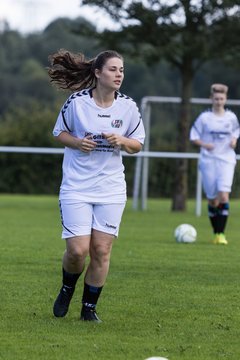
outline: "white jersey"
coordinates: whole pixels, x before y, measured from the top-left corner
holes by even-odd
[[[103,137],[102,133],[114,133],[137,140],[143,144],[145,136],[145,133],[140,113],[136,104],[131,98],[118,92],[115,93],[115,98],[113,103],[109,108],[104,108],[97,106],[93,98],[91,89],[87,89],[72,94],[62,108],[57,119],[53,132],[53,136],[57,136],[62,132],[67,132],[75,137],[83,138],[90,134],[97,145],[93,151],[86,153],[76,149],[65,147],[63,163],[63,176],[60,191],[60,199],[74,199],[85,202],[102,203],[122,203],[126,201],[126,186],[122,158],[119,147],[115,147],[109,144],[107,140]]]
[[[229,110],[225,110],[224,114],[220,116],[213,113],[212,110],[208,110],[201,113],[196,120],[191,129],[190,134],[190,141],[201,140],[205,143],[210,143],[214,145],[213,150],[208,150],[202,147],[201,148],[201,158],[204,159],[205,157],[209,158],[215,158],[223,160],[227,162],[235,164],[236,162],[236,155],[234,149],[230,146],[231,138],[239,138],[239,124],[238,120],[236,116],[233,112]]]

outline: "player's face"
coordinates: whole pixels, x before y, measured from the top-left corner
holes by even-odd
[[[97,83],[101,86],[109,90],[115,91],[119,89],[122,83],[124,77],[124,73],[123,62],[121,59],[117,58],[109,58],[103,67],[102,70],[96,70],[95,74],[97,78]]]
[[[213,108],[217,110],[217,109],[221,109],[224,108],[227,99],[226,94],[222,93],[216,93],[212,95],[212,100]]]

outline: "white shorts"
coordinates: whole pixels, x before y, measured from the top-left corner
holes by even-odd
[[[116,237],[118,236],[119,228],[123,212],[125,207],[125,203],[115,204],[95,204],[79,202],[75,200],[60,200],[59,203],[61,216],[62,226],[62,238],[65,239],[77,236],[90,235],[92,230],[93,229],[113,235]]]
[[[206,158],[208,159],[201,159],[199,168],[200,168],[202,175],[202,181],[205,194],[208,199],[216,199],[218,192],[229,192],[230,194],[233,180],[235,164],[229,163],[219,159]]]

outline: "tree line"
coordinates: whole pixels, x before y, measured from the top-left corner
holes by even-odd
[[[127,20],[138,20],[132,25],[126,24],[117,31],[106,30],[100,33],[96,30],[95,26],[82,18],[74,19],[58,19],[48,25],[43,32],[25,36],[6,27],[0,32],[0,78],[2,89],[0,96],[0,144],[10,146],[41,146],[54,147],[58,146],[51,134],[56,118],[61,106],[69,94],[64,92],[57,91],[50,85],[46,69],[48,65],[48,55],[62,48],[85,53],[87,57],[92,58],[100,51],[108,47],[119,51],[125,55],[125,79],[121,91],[134,98],[140,106],[143,96],[181,96],[183,105],[175,109],[158,106],[153,112],[150,151],[184,151],[195,150],[190,147],[188,139],[189,126],[193,121],[196,114],[189,106],[189,97],[208,97],[211,82],[224,82],[230,87],[229,98],[240,98],[239,73],[238,25],[235,21],[239,15],[236,11],[229,14],[234,2],[228,2],[228,8],[221,2],[211,1],[201,2],[205,7],[193,6],[190,1],[178,1],[176,6],[161,5],[161,1],[151,1],[145,2],[137,1],[129,3],[114,1],[105,1],[100,4],[115,20],[121,22],[124,15]],[[54,193],[58,191],[61,175],[61,156],[12,154],[0,154],[0,192],[47,193]],[[195,186],[196,162],[177,163],[160,159],[150,161],[149,195],[173,197],[173,209],[185,209],[185,196],[194,196]],[[126,174],[131,195],[135,161],[125,157]],[[170,17],[179,10],[183,11],[185,19],[176,24]],[[81,1],[84,4],[100,6],[98,1]],[[119,7],[125,7],[123,11],[119,11]]]

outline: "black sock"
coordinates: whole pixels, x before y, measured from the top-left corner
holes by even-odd
[[[208,204],[208,214],[213,230],[214,234],[219,233],[218,228],[218,208],[216,207],[211,206],[213,205]]]
[[[82,300],[82,303],[85,308],[95,309],[97,303],[103,287],[97,287],[89,285],[85,283],[84,284],[84,288]]]
[[[218,217],[217,215],[218,221],[218,232],[220,233],[224,233],[224,232],[226,225],[229,213],[229,203],[220,203],[218,207]]]
[[[81,273],[71,273],[67,272],[63,267],[62,269],[62,273],[63,279],[62,281],[64,286],[66,286],[70,288],[75,288],[75,286],[79,277],[80,277]]]

